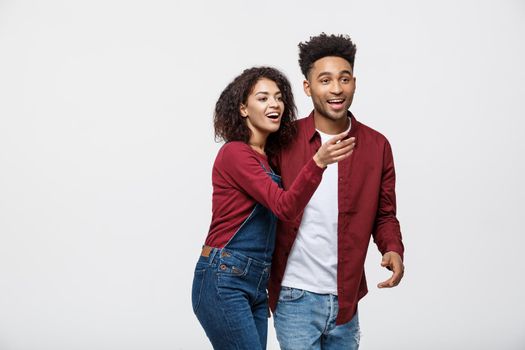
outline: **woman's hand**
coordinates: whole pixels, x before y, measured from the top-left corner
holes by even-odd
[[[349,157],[352,153],[355,146],[355,137],[344,139],[348,134],[348,132],[344,132],[335,136],[322,145],[314,156],[313,158],[317,165],[322,168],[325,168],[327,165],[338,162]]]

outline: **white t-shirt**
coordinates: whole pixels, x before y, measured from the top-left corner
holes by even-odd
[[[323,174],[322,181],[305,209],[295,242],[290,253],[282,283],[283,286],[301,289],[320,294],[332,294],[337,295],[337,247],[338,237],[337,233],[338,219],[338,163],[328,165]],[[322,133],[318,130],[323,144],[334,136]]]

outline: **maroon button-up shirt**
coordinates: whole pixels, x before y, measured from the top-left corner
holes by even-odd
[[[368,293],[364,270],[364,263],[371,235],[382,254],[391,251],[397,252],[403,257],[404,250],[399,223],[396,217],[395,174],[391,148],[386,138],[378,132],[357,121],[349,112],[351,123],[350,137],[356,137],[356,145],[352,155],[338,164],[338,257],[337,276],[339,311],[335,324],[342,324],[350,321],[356,311],[358,300]],[[286,190],[293,182],[306,162],[310,160],[321,145],[320,135],[316,131],[312,112],[309,117],[297,121],[297,134],[292,143],[280,152],[275,161],[282,177],[283,186]],[[278,225],[275,251],[273,257],[269,288],[269,302],[271,310],[275,311],[288,258],[298,231],[302,218],[302,214],[294,221],[286,222],[280,221]]]

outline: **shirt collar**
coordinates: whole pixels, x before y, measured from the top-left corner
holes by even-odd
[[[312,111],[308,117],[306,119],[306,127],[305,131],[309,141],[311,142],[314,138],[317,133],[315,126],[314,115],[314,111]],[[350,111],[347,111],[348,116],[351,120],[351,127],[349,136],[351,137],[356,135],[357,130],[359,126],[358,127],[359,124],[353,115]]]

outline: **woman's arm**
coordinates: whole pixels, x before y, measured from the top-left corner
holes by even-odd
[[[280,219],[284,221],[293,221],[304,209],[320,183],[324,170],[328,164],[334,163],[347,157],[351,154],[354,144],[354,139],[349,139],[337,143],[347,135],[341,134],[322,145],[316,155],[304,165],[298,176],[288,190],[284,190],[277,185],[263,169],[257,156],[248,144],[240,142],[231,142],[222,147],[215,164],[219,173],[228,183],[242,191],[273,212]]]

